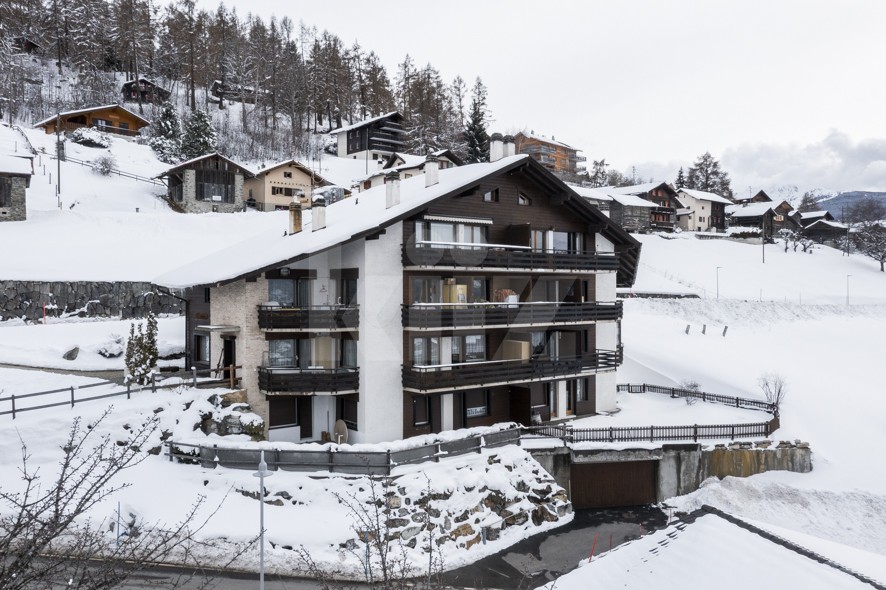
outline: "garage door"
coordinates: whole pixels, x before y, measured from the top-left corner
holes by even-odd
[[[610,463],[574,463],[571,467],[571,490],[573,506],[577,509],[618,507],[651,504],[656,502],[657,476],[658,460]]]

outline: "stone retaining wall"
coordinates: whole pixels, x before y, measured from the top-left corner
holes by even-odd
[[[42,321],[45,304],[47,317],[120,317],[124,319],[144,317],[149,310],[157,314],[178,314],[183,312],[183,302],[155,290],[155,286],[146,282],[50,282],[28,281],[0,281],[0,321],[12,319],[23,319],[36,322]]]

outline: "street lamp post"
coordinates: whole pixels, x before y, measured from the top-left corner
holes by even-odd
[[[718,266],[717,268],[716,266],[716,297],[718,301],[719,299],[719,271],[722,267]]]
[[[259,589],[264,590],[264,535],[265,531],[264,522],[264,499],[265,493],[264,478],[272,476],[274,472],[268,471],[263,449],[260,454],[259,470],[252,475],[260,479],[260,494],[259,498],[260,504],[260,581]]]
[[[847,273],[846,278],[846,303],[847,307],[850,303],[849,284],[849,279],[852,275]]]

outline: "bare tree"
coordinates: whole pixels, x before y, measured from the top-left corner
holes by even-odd
[[[160,522],[147,522],[137,516],[127,515],[125,536],[117,528],[117,520],[97,522],[90,511],[129,485],[112,483],[116,475],[141,463],[148,455],[146,446],[157,427],[157,418],[152,418],[130,430],[127,438],[119,441],[107,434],[99,434],[99,426],[110,413],[109,408],[96,422],[83,426],[79,418],[75,420],[64,443],[57,476],[46,486],[39,469],[32,468],[26,443],[21,442],[22,463],[19,471],[22,484],[16,492],[0,488],[0,500],[6,507],[0,520],[0,589],[11,590],[52,587],[55,581],[80,589],[95,590],[115,587],[135,573],[162,562],[170,562],[194,568],[195,573],[180,576],[171,586],[176,587],[192,580],[201,567],[196,554],[212,549],[194,538],[214,513],[202,518],[205,496],[198,497],[180,521],[170,526]],[[224,554],[231,558],[227,566],[247,548],[248,544],[236,548],[226,547]],[[210,579],[204,577],[198,586],[207,584]]]
[[[758,379],[758,385],[763,393],[766,400],[773,405],[775,417],[779,417],[780,407],[788,393],[788,386],[786,381],[780,374],[774,373],[768,373],[761,375]]]

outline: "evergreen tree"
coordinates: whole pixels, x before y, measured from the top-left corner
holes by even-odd
[[[174,163],[180,158],[182,147],[182,131],[178,115],[174,105],[167,101],[161,106],[159,114],[152,125],[152,136],[148,143],[156,153],[161,161],[168,163]]]
[[[487,162],[489,158],[489,136],[487,132],[487,119],[488,115],[486,103],[487,91],[480,78],[478,77],[472,90],[472,98],[465,131],[466,147],[466,163]]]
[[[217,142],[217,135],[210,117],[207,113],[201,110],[196,110],[192,114],[188,121],[184,134],[181,146],[181,154],[184,159],[187,160],[211,153],[216,150]]]
[[[678,190],[686,186],[686,176],[685,178],[683,167],[681,166],[678,172],[678,174],[675,182],[675,186]]]
[[[146,322],[146,329],[140,322],[136,328],[135,324],[131,324],[124,360],[129,378],[141,385],[147,385],[150,381],[152,372],[158,360],[157,335],[158,330],[156,316],[149,311]]]
[[[727,173],[720,168],[720,164],[709,152],[705,152],[689,169],[686,181],[685,188],[700,190],[715,193],[732,200],[733,196],[733,192],[731,188],[731,182]]]
[[[608,174],[606,169],[608,166],[604,158],[600,160],[592,162],[592,168],[590,172],[589,180],[592,187],[599,187],[606,186]]]
[[[798,212],[802,213],[820,210],[819,202],[822,198],[809,192],[805,192],[797,208]]]

